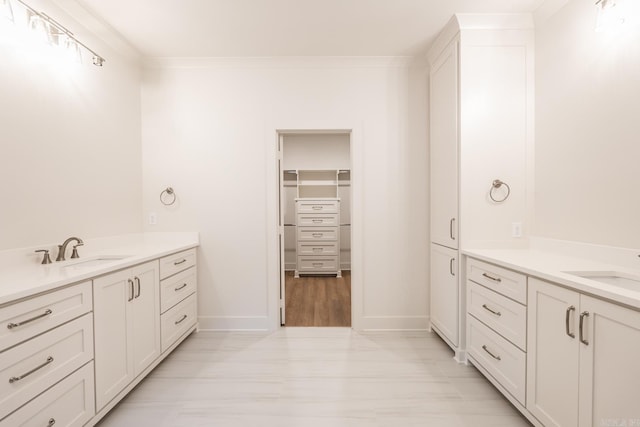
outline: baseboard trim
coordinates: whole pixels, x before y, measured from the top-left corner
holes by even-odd
[[[270,330],[269,317],[267,316],[199,316],[198,320],[200,331],[266,331]]]
[[[360,321],[360,329],[363,331],[424,331],[428,330],[429,322],[429,316],[364,316]]]

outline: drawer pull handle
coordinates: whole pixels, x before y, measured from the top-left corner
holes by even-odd
[[[57,421],[53,418],[51,418],[48,422],[47,427],[49,427],[53,426],[56,422]]]
[[[316,247],[312,248],[312,251],[315,252],[322,252],[323,250],[323,248],[319,247]]]
[[[482,347],[484,351],[490,355],[493,358],[499,361],[501,360],[501,357],[499,355],[497,356],[490,351],[487,347],[488,346],[484,345]]]
[[[183,283],[181,286],[177,287],[174,289],[176,292],[181,290],[188,286],[188,284],[187,283]]]
[[[175,325],[177,325],[183,322],[188,316],[185,313],[179,320],[174,322]]]
[[[9,379],[9,383],[13,384],[15,382],[19,381],[32,374],[48,365],[54,361],[53,357],[49,356],[46,361],[42,364],[21,375],[17,377],[12,377]]]
[[[136,276],[134,279],[136,284],[137,284],[137,292],[135,298],[137,299],[139,296],[140,298],[141,290],[141,282],[139,278],[139,277]]]
[[[314,223],[321,223],[324,221],[320,219],[315,219],[311,221]]]
[[[312,209],[315,210],[321,210],[324,208],[321,206],[312,206]]]
[[[450,223],[450,238],[453,240],[455,240],[454,231],[454,226],[455,218],[451,218]]]
[[[569,337],[574,338],[575,338],[575,333],[571,332],[570,329],[570,316],[571,312],[575,311],[575,306],[571,306],[567,308],[566,312],[565,323],[565,327],[566,333]]]
[[[584,338],[584,319],[590,315],[589,311],[585,311],[581,313],[580,317],[579,328],[580,342],[587,346],[589,345],[589,341]]]
[[[494,277],[486,273],[483,273],[482,276],[495,282],[500,283],[502,279]]]
[[[455,258],[451,258],[450,261],[450,274],[453,276],[455,276],[455,271],[454,273],[453,265],[455,261]]]
[[[47,309],[44,313],[36,316],[32,318],[16,323],[9,323],[7,326],[8,329],[12,329],[29,323],[39,319],[43,318],[52,314],[52,310],[51,309]]]
[[[133,280],[129,279],[127,279],[127,281],[129,285],[129,293],[128,302],[131,302],[135,297],[134,283]]]
[[[486,310],[495,315],[499,317],[501,316],[501,312],[497,311],[495,311],[490,308],[485,304],[483,304],[482,307]]]
[[[318,238],[323,236],[323,233],[312,233],[312,235],[314,238]]]
[[[185,259],[180,260],[182,261],[178,261],[174,262],[174,266],[176,266],[184,263],[188,260]]]
[[[313,267],[322,267],[323,265],[324,264],[320,262],[318,263],[312,263]]]

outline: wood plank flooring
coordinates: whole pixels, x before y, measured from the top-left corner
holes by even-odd
[[[452,359],[453,353],[436,335],[428,332],[398,332],[360,333],[347,328],[282,328],[273,333],[243,332],[199,332],[189,337],[115,408],[103,420],[100,427],[351,427],[524,427],[530,425],[474,367],[458,364]]]
[[[292,326],[318,326],[347,327],[351,326],[351,279],[350,271],[343,271],[341,279],[333,276],[302,276],[298,279],[294,278],[293,272],[286,272],[285,276],[286,304],[285,309],[286,317],[285,322],[287,327]]]

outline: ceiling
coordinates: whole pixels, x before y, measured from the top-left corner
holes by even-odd
[[[454,13],[517,13],[534,11],[544,0],[108,0],[76,0],[86,9],[113,28],[145,57],[245,57],[268,56],[413,56],[425,52],[438,33]]]

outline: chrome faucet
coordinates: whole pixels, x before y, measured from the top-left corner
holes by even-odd
[[[69,243],[75,240],[77,244],[73,246],[73,249],[71,257],[72,259],[79,258],[79,255],[77,249],[78,246],[83,246],[84,244],[83,240],[79,238],[75,237],[71,237],[64,241],[62,245],[58,245],[58,255],[56,261],[65,261],[65,255],[66,249]]]

